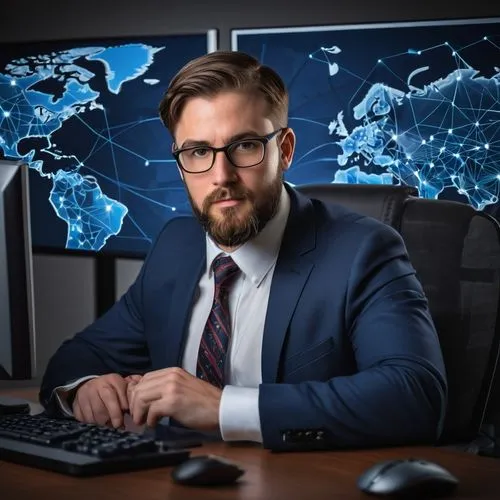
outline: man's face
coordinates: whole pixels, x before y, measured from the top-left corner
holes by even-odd
[[[275,214],[281,193],[283,172],[289,167],[292,158],[294,145],[294,134],[289,128],[272,138],[265,147],[265,155],[263,161],[257,165],[246,168],[237,168],[230,163],[226,155],[222,152],[217,153],[213,167],[205,173],[182,173],[194,213],[213,240],[223,248],[234,248],[241,245],[256,235]],[[200,97],[189,99],[184,108],[175,131],[176,147],[180,149],[197,143],[218,147],[225,146],[236,138],[241,139],[267,135],[277,129],[268,117],[268,105],[263,97],[246,93],[226,92],[210,98]]]

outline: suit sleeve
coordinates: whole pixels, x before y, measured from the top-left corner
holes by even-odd
[[[142,314],[142,284],[147,263],[147,259],[137,279],[119,301],[111,307],[109,311],[88,327],[63,343],[49,361],[47,368],[43,377],[39,397],[41,404],[48,410],[57,411],[58,407],[54,391],[56,387],[67,385],[83,377],[104,375],[110,373],[118,373],[124,376],[133,373],[145,373],[150,367],[149,352],[145,341]]]
[[[346,291],[345,317],[346,331],[352,346],[357,368],[355,373],[323,381],[310,381],[294,384],[264,384],[260,385],[259,406],[264,447],[278,450],[337,448],[400,445],[416,443],[434,443],[440,434],[444,418],[447,390],[445,371],[440,345],[428,308],[426,298],[411,266],[401,237],[390,226],[376,225],[360,243],[352,264]]]

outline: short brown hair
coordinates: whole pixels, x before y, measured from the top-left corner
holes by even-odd
[[[173,137],[174,131],[187,100],[193,97],[212,97],[221,92],[234,90],[252,93],[260,93],[266,100],[270,107],[270,118],[276,127],[286,127],[288,120],[288,93],[282,78],[271,68],[261,64],[258,60],[251,56],[242,52],[230,51],[216,51],[192,60],[181,69],[172,80],[159,106],[160,118]]]

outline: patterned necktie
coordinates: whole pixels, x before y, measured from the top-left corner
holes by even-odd
[[[228,343],[231,332],[231,322],[228,303],[228,292],[237,275],[239,269],[230,256],[219,255],[213,262],[213,266],[215,285],[214,301],[201,338],[197,366],[197,376],[215,386],[222,388],[224,384],[224,366]]]

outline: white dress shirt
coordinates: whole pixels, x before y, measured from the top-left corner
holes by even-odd
[[[259,392],[258,388],[262,380],[261,367],[261,355],[264,326],[273,273],[290,209],[289,195],[283,186],[277,213],[257,236],[234,251],[230,255],[241,271],[229,291],[229,307],[232,325],[231,335],[226,359],[225,380],[219,411],[219,422],[222,438],[226,441],[244,440],[249,441],[262,442],[262,437],[258,404]],[[182,368],[196,377],[196,368],[201,337],[212,306],[214,294],[214,281],[212,267],[213,260],[223,251],[206,235],[206,268],[200,279],[194,300],[182,362]],[[90,375],[74,382],[70,385],[55,388],[57,398],[64,413],[71,414],[65,399],[69,391],[94,375]]]
[[[264,325],[273,273],[290,208],[289,196],[283,186],[277,213],[257,236],[234,251],[230,255],[241,271],[229,291],[229,308],[232,326],[225,367],[225,386],[222,393],[219,416],[221,434],[224,441],[237,440],[262,441],[258,401],[258,387],[262,381],[261,368],[261,355]],[[214,283],[212,262],[222,252],[207,235],[206,244],[207,266],[200,279],[189,325],[188,335],[182,362],[182,368],[196,376],[196,367],[201,336],[212,306],[214,294]]]

